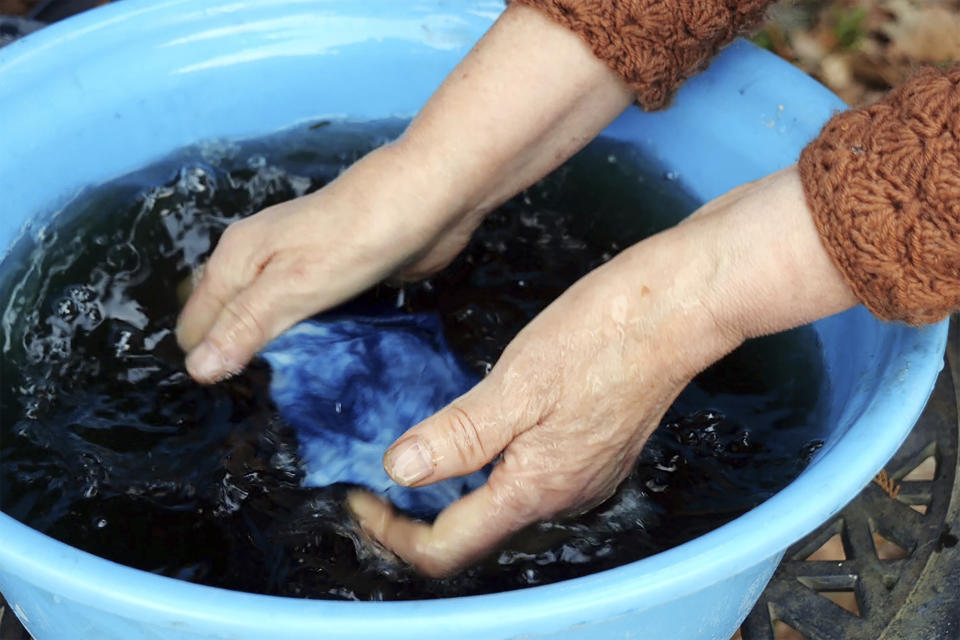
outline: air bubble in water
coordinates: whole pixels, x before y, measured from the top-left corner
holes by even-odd
[[[92,287],[85,285],[77,285],[69,288],[68,293],[72,300],[78,303],[86,303],[95,300],[96,296],[96,292]]]
[[[38,245],[43,248],[50,248],[57,242],[58,234],[54,231],[49,230],[46,226],[38,228],[34,236]]]
[[[180,178],[177,185],[180,192],[186,194],[212,193],[214,191],[215,179],[208,171],[199,166],[189,166],[182,169],[180,173]]]
[[[309,178],[301,176],[289,175],[288,180],[293,190],[296,197],[300,197],[306,194],[312,186],[312,182]]]
[[[56,313],[59,318],[67,322],[71,322],[76,319],[79,314],[79,310],[76,302],[70,298],[63,298],[56,304]]]
[[[120,332],[120,336],[115,345],[115,356],[120,357],[130,350],[130,344],[131,332],[125,330]]]
[[[84,329],[91,331],[100,325],[103,320],[103,313],[99,304],[89,306],[82,318],[81,323]]]
[[[140,256],[137,250],[129,243],[122,243],[113,246],[107,251],[106,262],[108,266],[115,271],[135,271],[139,266],[140,260]]]

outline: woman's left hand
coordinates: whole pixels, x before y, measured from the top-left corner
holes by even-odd
[[[752,336],[786,329],[851,307],[857,302],[823,249],[808,212],[795,168],[791,168],[714,200],[681,225],[639,243],[575,284],[517,335],[488,376],[464,396],[404,434],[385,454],[385,469],[400,485],[419,486],[476,471],[502,453],[486,484],[443,510],[432,525],[408,519],[368,492],[353,492],[348,500],[363,529],[427,575],[445,576],[489,553],[519,529],[557,514],[583,512],[608,498],[630,471],[636,458],[669,405],[694,375]]]

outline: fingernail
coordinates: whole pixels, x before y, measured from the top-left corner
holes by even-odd
[[[193,377],[201,380],[214,382],[226,376],[229,372],[229,368],[220,350],[208,342],[203,342],[188,355],[186,362],[187,369]]]
[[[387,460],[386,467],[390,476],[401,485],[408,486],[421,480],[433,473],[433,462],[428,451],[421,443],[419,438],[413,437],[391,448],[386,455]]]

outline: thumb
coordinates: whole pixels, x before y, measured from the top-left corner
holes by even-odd
[[[502,400],[500,388],[491,375],[484,379],[470,391],[437,413],[408,430],[384,454],[384,468],[393,480],[402,486],[422,486],[452,477],[466,475],[481,468],[501,452],[518,434],[518,421],[501,410]]]

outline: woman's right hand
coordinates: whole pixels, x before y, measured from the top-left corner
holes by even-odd
[[[484,214],[552,170],[594,137],[634,99],[628,86],[574,34],[529,7],[511,6],[443,83],[399,141],[371,152],[321,191],[265,210],[228,228],[206,266],[203,276],[181,314],[176,335],[187,353],[187,370],[197,381],[210,383],[240,370],[269,341],[300,320],[345,301],[388,276],[421,277],[446,266],[465,245]]]
[[[240,370],[265,344],[302,319],[343,302],[391,274],[425,275],[446,265],[462,249],[480,218],[451,214],[451,208],[430,185],[417,184],[418,172],[410,170],[401,141],[370,153],[319,192],[268,208],[229,226],[203,270],[203,275],[181,313],[176,336],[187,354],[188,373],[200,382],[214,382]]]
[[[471,390],[402,435],[385,456],[385,469],[399,485],[418,487],[473,472],[497,458],[486,484],[445,508],[431,524],[413,520],[364,490],[351,492],[348,503],[363,529],[427,576],[448,576],[491,552],[512,534],[537,521],[586,510],[608,498],[633,467],[637,455],[675,397],[697,373],[748,338],[791,328],[851,307],[858,301],[822,244],[807,205],[797,167],[791,167],[711,201],[683,223],[628,248],[577,282],[528,324],[509,344],[490,373]]]

